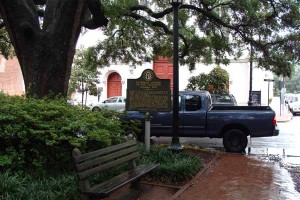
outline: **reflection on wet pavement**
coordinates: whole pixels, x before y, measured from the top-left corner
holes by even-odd
[[[272,160],[263,159],[263,161],[253,156],[249,156],[234,154],[229,154],[225,153],[222,157],[216,164],[215,166],[210,169],[197,180],[193,184],[193,185],[186,190],[178,199],[212,199],[210,200],[237,199],[250,200],[254,199],[263,200],[291,200],[300,199],[300,194],[295,190],[292,178],[290,176],[287,170],[276,161]]]
[[[258,148],[254,148],[248,147],[246,154],[251,156],[255,156],[259,159],[266,162],[276,162],[274,165],[275,177],[276,183],[281,189],[281,194],[283,199],[300,199],[299,193],[295,189],[295,184],[292,180],[291,175],[288,170],[296,171],[300,171],[300,154],[299,156],[300,149],[294,148]]]

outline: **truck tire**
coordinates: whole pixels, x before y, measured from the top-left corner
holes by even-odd
[[[244,151],[247,146],[248,140],[247,141],[247,136],[242,130],[238,129],[230,129],[224,134],[223,139],[223,144],[226,150],[230,152],[241,153],[239,152],[244,152]]]

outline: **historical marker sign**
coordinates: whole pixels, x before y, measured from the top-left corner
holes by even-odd
[[[171,102],[170,79],[161,79],[157,78],[153,70],[149,69],[145,69],[142,73],[141,77],[137,79],[127,79],[127,86],[126,109],[128,111],[133,111],[156,112],[163,112],[163,111],[167,112],[171,111]]]

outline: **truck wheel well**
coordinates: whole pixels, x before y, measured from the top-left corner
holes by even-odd
[[[247,136],[249,135],[249,131],[248,128],[240,124],[229,124],[231,125],[227,125],[222,128],[221,132],[221,136],[223,137],[225,133],[229,130],[234,129],[238,129],[244,132]]]

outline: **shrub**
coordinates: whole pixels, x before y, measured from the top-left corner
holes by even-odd
[[[1,125],[0,130],[0,170],[6,170],[21,171],[28,169],[44,171],[47,167],[51,166],[51,169],[70,169],[72,166],[71,153],[73,148],[77,147],[84,152],[106,147],[123,141],[122,123],[115,116],[114,112],[92,112],[87,109],[82,110],[78,107],[67,104],[65,99],[57,99],[51,100],[47,98],[40,100],[15,96],[8,96],[0,93],[0,121]]]

